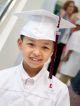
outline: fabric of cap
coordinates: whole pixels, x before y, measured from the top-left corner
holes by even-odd
[[[18,12],[14,14],[16,15],[23,20],[27,20],[28,19],[27,23],[26,23],[22,29],[21,33],[20,34],[33,38],[38,39],[46,39],[50,40],[55,41],[55,39],[57,28],[59,17],[56,15],[55,15],[52,13],[46,10],[40,9],[41,10],[36,10],[28,11]],[[60,30],[62,28],[71,28],[76,26],[74,25],[68,21],[62,18],[61,17],[60,28],[59,26]]]
[[[52,24],[53,22],[54,21],[50,19],[50,18],[42,16],[40,17],[41,16],[36,16],[35,19],[29,21],[22,29],[21,33],[19,34],[25,35],[32,38],[37,39],[44,39],[51,40],[55,41],[55,37],[56,33],[55,35],[56,29],[58,27],[53,26],[56,24]]]

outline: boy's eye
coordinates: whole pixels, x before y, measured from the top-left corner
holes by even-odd
[[[45,46],[41,48],[44,48],[42,49],[48,50],[49,48]]]
[[[27,43],[27,45],[31,46],[35,46],[34,45],[33,43]]]

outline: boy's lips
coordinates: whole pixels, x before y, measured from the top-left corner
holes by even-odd
[[[41,62],[42,60],[43,59],[33,58],[35,57],[30,57],[31,61],[37,62]]]

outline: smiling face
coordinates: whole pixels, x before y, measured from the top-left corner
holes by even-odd
[[[47,61],[51,56],[53,52],[53,41],[47,40],[36,40],[28,37],[24,37],[23,40],[20,38],[18,40],[18,45],[21,51],[23,56],[23,60],[24,68],[27,69],[28,69],[28,68],[32,70],[35,69],[36,70],[37,69],[38,70],[42,68],[45,62],[47,62]]]

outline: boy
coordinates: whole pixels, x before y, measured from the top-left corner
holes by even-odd
[[[22,54],[23,58],[23,59],[22,63],[18,66],[12,68],[6,69],[0,72],[0,106],[70,106],[69,99],[68,91],[67,87],[56,78],[55,77],[49,78],[49,74],[47,70],[47,64],[49,64],[48,62],[52,55],[54,50],[54,43],[53,43],[55,40],[56,27],[58,23],[59,17],[55,15],[54,16],[51,12],[44,10],[32,10],[34,11],[30,11],[18,13],[15,14],[19,17],[21,17],[21,20],[27,19],[27,16],[29,19],[26,25],[23,27],[18,40],[18,46]],[[70,27],[74,27],[73,26],[70,22],[66,21],[63,19],[61,19],[61,23],[60,27],[67,27],[68,24]]]

